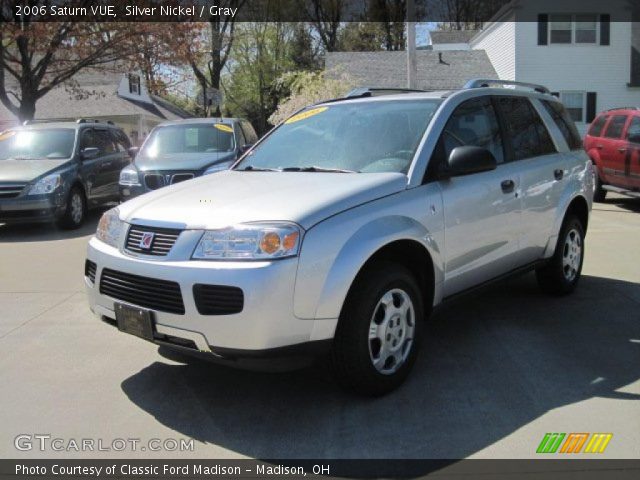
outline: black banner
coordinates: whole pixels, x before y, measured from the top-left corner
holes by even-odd
[[[412,479],[432,477],[443,478],[490,478],[510,479],[523,477],[527,479],[549,479],[553,478],[574,479],[640,479],[640,460],[619,460],[583,459],[560,460],[543,458],[535,460],[326,460],[321,459],[281,460],[53,460],[0,460],[0,480],[17,479],[37,480],[52,479],[160,479],[173,480],[218,478],[231,480],[264,478],[287,479],[320,478],[324,479],[343,478],[361,478]]]
[[[390,23],[407,21],[456,23],[461,17],[475,25],[507,15],[513,15],[513,20],[521,22],[537,22],[541,6],[537,0],[520,0],[514,3],[507,0],[413,0],[413,8],[406,9],[408,0],[396,0],[388,2],[373,2],[365,0],[35,0],[0,0],[0,22],[182,22],[186,21],[203,22],[213,21],[266,22],[276,21],[289,22],[373,22]],[[611,0],[602,3],[601,11],[593,12],[593,4],[579,0],[555,0],[545,13],[601,13],[610,15],[611,21],[630,21],[633,10],[639,7],[629,0]],[[461,28],[470,28],[466,24]]]

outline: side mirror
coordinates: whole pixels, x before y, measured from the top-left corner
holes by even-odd
[[[245,144],[240,147],[239,150],[240,155],[242,155],[248,151],[254,145],[252,144]]]
[[[443,173],[445,177],[461,176],[493,170],[497,167],[497,162],[493,154],[488,150],[484,148],[475,146],[461,146],[453,149],[448,159],[447,167]]]
[[[640,144],[640,132],[630,132],[628,136],[628,141],[632,143]]]
[[[95,147],[86,147],[88,148],[84,148],[81,152],[81,156],[84,160],[96,158],[97,157],[99,153],[99,149]]]
[[[138,153],[140,148],[135,146],[134,147],[130,147],[128,150],[128,153],[130,157],[132,160],[135,159],[135,158]]]

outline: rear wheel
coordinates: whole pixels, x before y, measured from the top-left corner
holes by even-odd
[[[594,177],[593,180],[594,189],[594,193],[593,200],[596,202],[603,202],[605,199],[607,191],[603,188],[602,183],[599,176],[596,164],[592,162],[592,169]]]
[[[554,255],[547,265],[536,270],[537,281],[543,291],[554,294],[568,294],[574,290],[580,278],[584,255],[584,228],[577,216],[571,215],[564,220]]]
[[[87,210],[86,200],[82,191],[79,187],[74,186],[71,190],[67,199],[64,213],[58,222],[58,227],[65,229],[75,229],[80,227],[84,222]]]
[[[423,317],[423,307],[419,287],[412,274],[403,266],[389,262],[380,262],[368,268],[361,274],[345,302],[334,341],[331,357],[332,370],[337,381],[344,389],[360,394],[374,396],[382,395],[395,389],[404,381],[413,366],[418,350]]]

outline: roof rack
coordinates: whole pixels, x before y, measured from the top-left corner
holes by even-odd
[[[110,125],[114,125],[115,124],[111,120],[107,120],[105,121],[97,119],[80,118],[76,120],[76,123],[80,124],[87,123],[105,123]]]
[[[605,110],[606,112],[620,110],[640,110],[640,107],[624,106],[622,107],[618,107],[612,108]]]
[[[489,87],[492,85],[499,86],[503,86],[507,85],[512,86],[528,88],[540,93],[551,94],[548,88],[542,85],[530,83],[506,80],[494,79],[471,79],[462,88],[467,89]]]
[[[366,97],[386,95],[402,93],[408,93],[425,92],[425,90],[413,89],[409,89],[388,87],[359,87],[350,91],[345,97],[346,98]]]
[[[52,119],[33,119],[31,120],[26,120],[21,124],[24,126],[36,124],[56,122],[60,120]]]

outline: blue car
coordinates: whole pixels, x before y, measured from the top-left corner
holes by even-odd
[[[54,222],[61,228],[73,229],[82,226],[89,208],[115,202],[119,199],[118,183],[120,170],[130,163],[129,153],[130,143],[124,132],[112,123],[86,119],[80,119],[74,122],[42,122],[23,125],[0,132],[0,224],[47,222]]]
[[[150,191],[207,174],[227,169],[259,139],[251,125],[247,120],[233,118],[202,118],[166,122],[154,128],[140,149],[130,149],[134,161],[121,171],[119,182],[120,200],[124,201]]]

